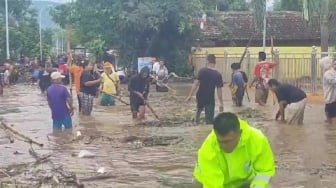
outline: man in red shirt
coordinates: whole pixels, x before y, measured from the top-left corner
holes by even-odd
[[[254,72],[255,77],[251,84],[250,85],[251,88],[255,82],[256,83],[255,102],[261,105],[261,106],[265,106],[267,102],[269,91],[267,84],[270,79],[272,79],[272,70],[276,65],[276,63],[265,61],[266,59],[266,53],[264,52],[259,52],[259,62],[256,64]]]

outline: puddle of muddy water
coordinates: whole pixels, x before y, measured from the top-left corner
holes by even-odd
[[[52,134],[50,113],[44,96],[39,95],[39,91],[36,87],[20,85],[15,86],[5,91],[5,96],[15,92],[16,96],[0,98],[1,105],[5,106],[9,109],[18,109],[6,114],[0,115],[7,122],[14,125],[16,129],[46,145],[42,148],[33,147],[40,156],[52,154],[47,161],[36,165],[35,160],[28,152],[29,145],[16,140],[13,145],[6,142],[0,144],[0,169],[9,173],[12,178],[1,175],[0,179],[2,183],[10,184],[14,178],[18,185],[47,187],[53,185],[57,179],[61,187],[71,187],[78,186],[78,181],[88,187],[147,187],[172,187],[177,188],[192,187],[192,174],[197,154],[197,151],[204,139],[211,130],[210,126],[196,125],[191,122],[194,112],[195,102],[185,103],[184,100],[190,88],[190,84],[182,84],[172,85],[178,92],[174,95],[167,93],[157,93],[152,89],[149,100],[152,106],[162,121],[157,121],[149,111],[145,122],[136,122],[132,120],[129,106],[118,104],[114,107],[103,107],[95,105],[92,117],[82,117],[77,114],[73,117],[74,125],[73,133],[65,134]],[[271,98],[268,107],[259,107],[251,103],[246,103],[245,108],[233,108],[229,94],[229,90],[225,87],[225,111],[234,111],[242,118],[248,120],[250,124],[261,129],[269,138],[277,160],[277,174],[272,183],[274,187],[333,187],[336,183],[336,172],[332,164],[336,164],[336,129],[323,125],[323,105],[312,104],[312,108],[307,108],[306,112],[305,125],[301,127],[293,127],[276,123],[273,119],[277,106],[272,105]],[[77,158],[78,153],[84,149],[94,153],[97,157],[91,158]],[[97,171],[104,166],[105,173],[100,175]],[[82,137],[76,137],[77,130],[81,132]],[[62,172],[56,172],[53,168],[59,168]],[[19,151],[19,155],[13,154]]]

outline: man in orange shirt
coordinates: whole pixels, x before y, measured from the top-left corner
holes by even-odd
[[[81,60],[77,60],[74,66],[69,66],[68,69],[71,75],[73,76],[74,80],[75,87],[78,101],[79,108],[79,112],[81,112],[81,104],[79,95],[80,91],[80,84],[81,86],[80,81],[81,75],[83,71],[83,67],[82,64],[83,64]]]

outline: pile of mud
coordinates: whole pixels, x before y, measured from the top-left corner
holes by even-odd
[[[92,144],[109,144],[111,147],[116,148],[138,148],[145,147],[164,146],[175,145],[183,141],[184,140],[182,137],[178,136],[132,136],[118,137],[120,138],[115,137],[111,137],[100,135],[102,136],[90,136],[78,138],[73,140],[72,143],[77,142],[82,143],[87,145]]]

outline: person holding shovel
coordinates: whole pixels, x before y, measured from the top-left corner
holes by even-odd
[[[243,78],[246,77],[247,79],[246,73],[240,70],[241,66],[240,67],[240,63],[232,63],[231,66],[232,72],[233,70],[232,76],[232,80],[230,88],[231,88],[232,99],[235,105],[239,107],[241,107],[243,104],[243,100],[245,93],[247,80]]]
[[[139,119],[144,119],[145,117],[146,101],[148,97],[150,84],[150,69],[147,67],[143,67],[145,68],[142,68],[139,74],[132,77],[129,83],[128,88],[128,89],[130,93],[130,103],[132,114],[133,119],[135,119],[139,117]]]
[[[115,97],[118,93],[119,83],[119,77],[117,73],[113,70],[113,65],[109,62],[105,62],[104,65],[104,73],[102,73],[101,78],[101,82],[102,82],[100,90],[102,92],[101,103],[102,106],[108,106],[115,105],[115,100],[114,95]]]

